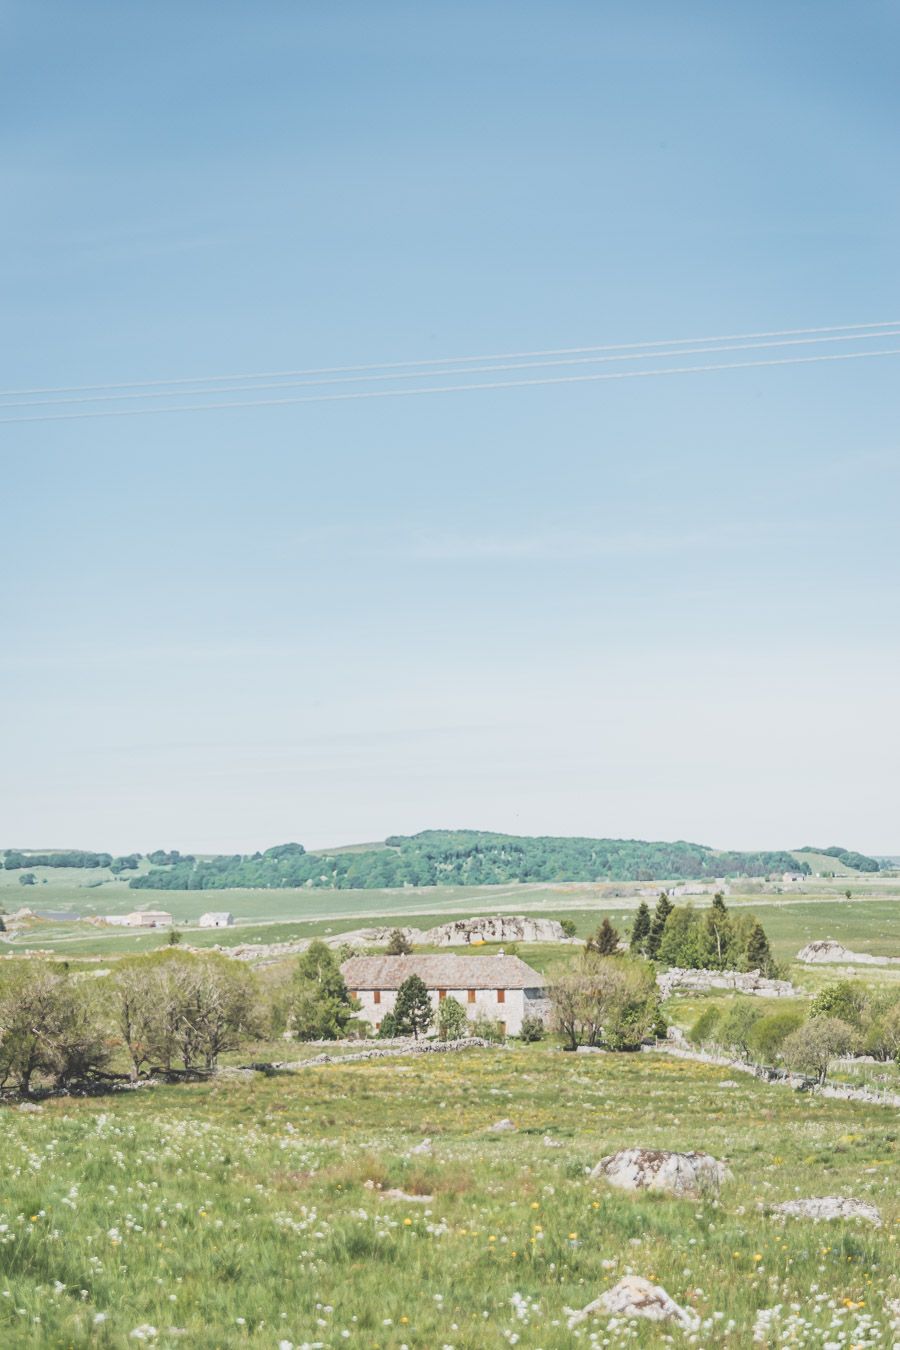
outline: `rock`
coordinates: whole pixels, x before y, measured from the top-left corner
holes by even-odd
[[[525,916],[494,915],[459,920],[432,928],[424,934],[423,941],[431,945],[447,946],[468,944],[474,942],[561,942],[566,940],[562,924],[555,920],[533,918]]]
[[[794,997],[798,992],[789,981],[771,979],[763,976],[759,970],[744,972],[673,967],[657,975],[657,982],[662,998],[667,998],[676,989],[695,991],[703,991],[711,989],[730,989],[738,992],[767,997]]]
[[[562,1142],[553,1139],[552,1137],[545,1135],[543,1138],[543,1146],[550,1148],[562,1148]]]
[[[808,944],[797,953],[797,960],[809,964],[858,964],[885,965],[900,961],[900,957],[877,956],[867,953],[857,953],[848,949],[838,942],[831,940],[818,940]]]
[[[625,1276],[612,1288],[581,1310],[570,1314],[567,1324],[570,1330],[596,1313],[646,1319],[655,1322],[674,1321],[684,1329],[694,1331],[700,1326],[700,1319],[697,1314],[678,1305],[662,1287],[638,1276]]]
[[[732,1079],[721,1080],[718,1086],[721,1088],[727,1088],[729,1089],[738,1087],[739,1085],[737,1081]]]
[[[509,1132],[516,1131],[517,1127],[510,1119],[505,1118],[496,1122],[487,1128],[491,1132]]]
[[[432,1152],[432,1143],[431,1138],[425,1138],[423,1141],[409,1150],[410,1156],[415,1155],[430,1155]]]
[[[35,1103],[27,1101],[23,1101],[18,1108],[19,1112],[34,1113],[38,1113],[42,1111],[43,1107]]]
[[[718,1192],[721,1183],[730,1175],[725,1165],[707,1154],[690,1151],[682,1153],[663,1150],[632,1148],[604,1157],[592,1171],[591,1177],[604,1179],[612,1185],[625,1190],[651,1189],[664,1191],[677,1196],[694,1196]]]
[[[398,1188],[391,1188],[382,1192],[384,1198],[402,1201],[409,1203],[421,1203],[426,1204],[431,1203],[433,1199],[433,1195],[409,1194]]]
[[[851,1198],[830,1196],[787,1201],[773,1207],[773,1213],[786,1217],[805,1218],[815,1221],[829,1221],[837,1219],[860,1220],[870,1223],[877,1227],[881,1226],[882,1220],[878,1209],[872,1204]]]

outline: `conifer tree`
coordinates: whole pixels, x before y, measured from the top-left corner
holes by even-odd
[[[418,975],[411,975],[400,985],[394,1010],[394,1015],[397,1035],[412,1035],[416,1039],[431,1026],[434,1016],[428,991],[423,980]]]
[[[750,970],[758,969],[765,977],[773,974],[776,967],[767,936],[761,924],[756,920],[750,933],[747,946],[746,956],[748,966]]]
[[[669,915],[674,907],[667,894],[664,890],[659,896],[655,909],[645,946],[646,955],[653,960],[657,959],[665,925]]]
[[[591,936],[586,943],[586,950],[604,956],[616,955],[620,938],[618,930],[614,928],[608,917],[604,918],[595,935]]]
[[[651,924],[651,918],[649,908],[645,900],[641,900],[636,912],[630,935],[630,947],[632,952],[639,953],[643,952]]]

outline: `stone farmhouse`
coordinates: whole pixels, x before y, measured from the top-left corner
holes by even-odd
[[[198,927],[203,928],[221,928],[233,926],[235,921],[232,913],[228,912],[206,912],[198,919]]]
[[[349,992],[362,1004],[362,1015],[377,1031],[385,1014],[393,1011],[398,989],[409,976],[418,974],[428,989],[435,1012],[443,999],[452,995],[463,1007],[471,1021],[481,1016],[501,1022],[504,1034],[517,1035],[526,1015],[546,1018],[548,1007],[544,977],[517,957],[500,954],[495,956],[431,955],[351,957],[340,968]]]

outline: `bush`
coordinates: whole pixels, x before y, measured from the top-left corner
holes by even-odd
[[[483,1014],[479,1014],[472,1024],[472,1034],[476,1037],[499,1044],[505,1040],[505,1033],[502,1028],[501,1020],[490,1018]]]
[[[749,1038],[755,1025],[763,1016],[762,1009],[757,1005],[750,1002],[733,1001],[722,1018],[717,1028],[716,1039],[721,1046],[733,1054],[743,1057],[749,1055]]]
[[[530,1043],[541,1041],[547,1032],[542,1018],[527,1013],[523,1018],[518,1038],[523,1042]]]
[[[384,1015],[376,1036],[381,1039],[393,1039],[399,1035],[394,1014],[389,1012]]]
[[[688,1031],[688,1039],[694,1046],[701,1046],[712,1043],[718,1043],[717,1031],[722,1015],[720,1009],[714,1006],[710,1006],[703,1011]]]
[[[564,935],[568,938],[575,937],[577,930],[576,924],[572,919],[566,918],[561,921],[561,925]]]
[[[803,1013],[796,1010],[785,1010],[762,1016],[749,1031],[748,1045],[752,1058],[759,1063],[774,1065],[779,1058],[784,1041],[804,1023]]]

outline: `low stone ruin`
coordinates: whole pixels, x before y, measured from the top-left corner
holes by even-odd
[[[683,1153],[659,1149],[629,1148],[605,1157],[591,1171],[592,1178],[601,1178],[617,1188],[628,1190],[648,1189],[661,1191],[678,1196],[697,1196],[716,1193],[729,1174],[725,1165],[706,1153],[692,1151]]]
[[[745,972],[679,968],[673,967],[657,975],[657,984],[664,999],[676,990],[699,992],[714,989],[726,989],[741,993],[770,997],[793,997],[798,992],[789,981],[764,977],[759,970]]]
[[[696,1313],[682,1307],[672,1299],[665,1289],[641,1277],[631,1275],[624,1277],[611,1289],[579,1311],[570,1312],[567,1327],[571,1330],[595,1314],[644,1319],[655,1322],[674,1322],[685,1330],[694,1331],[700,1326],[700,1318]]]
[[[880,1227],[882,1223],[881,1215],[877,1208],[870,1203],[851,1198],[830,1196],[824,1197],[792,1200],[773,1206],[772,1213],[782,1216],[797,1218],[805,1218],[813,1221],[852,1220],[860,1220]]]
[[[806,945],[797,954],[797,960],[806,964],[887,965],[900,962],[900,957],[879,956],[868,953],[858,953],[848,949],[838,942],[830,940],[817,940]]]

